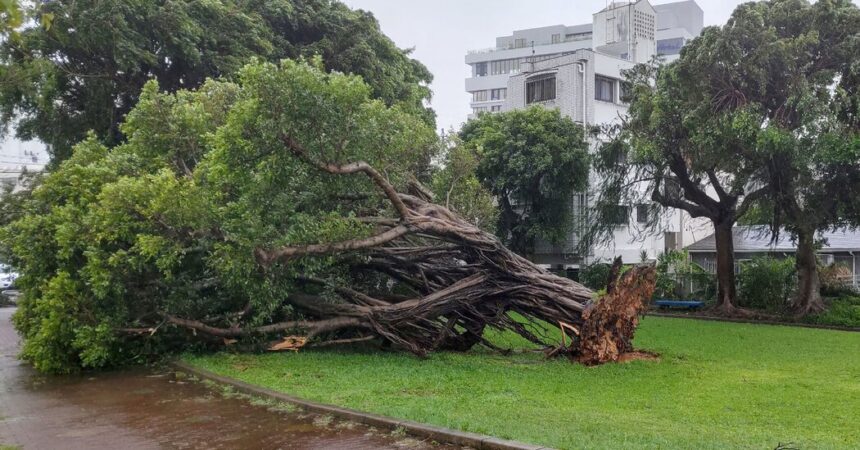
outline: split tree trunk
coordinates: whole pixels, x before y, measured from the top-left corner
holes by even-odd
[[[814,236],[814,232],[797,231],[798,248],[795,260],[798,280],[797,289],[793,301],[793,310],[799,316],[804,316],[821,312],[826,309],[820,292],[821,286],[818,270]]]

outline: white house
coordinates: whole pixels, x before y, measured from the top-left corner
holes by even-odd
[[[563,115],[586,125],[611,123],[626,113],[628,106],[621,101],[622,72],[638,63],[648,62],[657,54],[676,59],[682,45],[702,31],[703,12],[693,0],[654,6],[647,0],[633,2],[614,2],[593,15],[593,24],[570,27],[558,26],[516,31],[513,35],[499,38],[495,49],[469,53],[465,59],[473,68],[472,77],[466,80],[466,87],[472,94],[473,113],[505,111],[537,105],[559,109]],[[575,229],[567,241],[561,245],[538,243],[533,259],[538,263],[573,268],[597,260],[610,260],[619,255],[628,262],[639,262],[645,254],[649,260],[666,250],[680,249],[712,233],[709,222],[703,219],[692,220],[684,211],[672,210],[661,218],[659,232],[652,235],[639,232],[646,219],[646,205],[618,205],[622,213],[612,243],[594,247],[586,254],[579,255],[575,252],[582,231]],[[576,224],[580,224],[590,200],[588,191],[572,198]],[[592,142],[595,149],[599,143]]]

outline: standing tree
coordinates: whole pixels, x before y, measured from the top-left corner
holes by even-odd
[[[92,129],[107,146],[118,144],[124,138],[118,126],[137,101],[141,88],[150,78],[158,81],[161,88],[169,91],[200,86],[207,77],[231,76],[254,56],[274,62],[286,58],[321,56],[327,69],[362,75],[371,86],[376,97],[422,115],[429,125],[435,120],[432,111],[423,105],[431,97],[428,85],[432,78],[428,70],[385,36],[370,13],[352,10],[337,1],[324,0],[220,1],[191,2],[183,0],[130,1],[60,0],[48,2],[27,2],[23,15],[53,19],[48,26],[23,28],[0,44],[0,114],[5,124],[16,123],[18,138],[38,139],[47,144],[55,163],[70,157],[71,148]],[[0,10],[0,18],[14,22],[18,16]]]
[[[631,72],[632,90],[630,117],[612,144],[605,147],[597,170],[606,175],[600,204],[606,208],[632,192],[625,188],[633,183],[647,186],[653,200],[663,206],[683,209],[695,217],[709,217],[715,226],[720,310],[735,311],[732,227],[757,201],[770,216],[774,238],[783,226],[798,238],[797,265],[799,283],[794,305],[799,315],[823,309],[817,273],[815,233],[826,228],[858,223],[856,197],[850,194],[860,175],[857,142],[858,120],[858,73],[856,56],[860,50],[860,12],[849,0],[820,1],[811,6],[806,0],[771,0],[740,5],[724,27],[710,27],[684,48],[678,61],[665,67],[641,66]],[[630,152],[629,164],[616,164],[619,153]]]
[[[767,189],[746,190],[758,167],[746,160],[726,157],[736,146],[743,145],[732,133],[734,123],[731,116],[715,113],[709,96],[702,94],[699,83],[709,69],[702,67],[700,72],[680,74],[681,64],[688,59],[696,59],[696,39],[682,51],[681,61],[661,66],[658,61],[647,65],[640,65],[628,72],[630,109],[621,126],[609,128],[610,141],[599,149],[594,161],[594,168],[600,182],[590,221],[589,243],[611,238],[618,205],[653,202],[659,207],[650,209],[648,223],[639,231],[648,232],[659,230],[663,212],[668,208],[681,209],[694,218],[708,218],[715,229],[717,261],[717,312],[728,315],[745,312],[737,308],[732,229],[737,220],[745,214],[756,201],[766,195]],[[716,29],[705,30],[702,40]]]
[[[588,146],[584,138],[583,128],[561,114],[558,110],[534,107],[526,109],[494,114],[482,114],[465,124],[460,134],[464,146],[478,156],[476,173],[479,180],[496,198],[500,208],[496,233],[515,251],[528,254],[533,252],[536,238],[556,243],[566,240],[573,222],[571,200],[574,193],[587,187],[589,167]]]
[[[769,194],[764,209],[770,209],[771,229],[775,239],[783,227],[796,237],[798,245],[796,264],[798,284],[793,305],[796,314],[803,315],[823,310],[816,256],[816,234],[824,229],[860,223],[855,192],[860,188],[860,163],[858,94],[860,90],[860,72],[856,60],[860,50],[860,10],[848,0],[820,1],[812,5],[804,0],[772,0],[741,5],[725,27],[710,29],[689,46],[678,65],[679,77],[695,78],[702,98],[714,116],[730,121],[732,127],[719,137],[733,144],[725,148],[725,158],[735,160],[744,160],[758,168],[754,182]]]

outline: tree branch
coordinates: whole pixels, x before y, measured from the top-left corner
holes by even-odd
[[[406,219],[411,215],[409,210],[400,198],[397,191],[394,187],[384,176],[371,166],[365,162],[361,161],[340,165],[318,161],[313,159],[303,147],[291,137],[286,135],[282,135],[282,141],[295,155],[321,170],[333,174],[351,174],[359,172],[365,173],[385,194],[394,207],[401,219]]]
[[[737,210],[736,215],[737,218],[743,217],[753,205],[756,202],[760,200],[764,197],[770,193],[769,187],[765,186],[747,195],[745,195],[743,201]]]
[[[388,306],[390,303],[370,296],[355,290],[345,287],[332,284],[325,280],[312,277],[299,277],[298,280],[310,283],[318,284],[332,288],[338,294],[348,300],[358,301],[358,302],[368,306]]]
[[[681,209],[688,212],[693,218],[704,217],[713,218],[713,216],[708,208],[689,202],[683,200],[679,198],[672,198],[660,192],[660,183],[657,182],[650,198],[655,202],[666,207]]]
[[[314,244],[298,246],[287,246],[271,251],[267,251],[259,248],[255,250],[255,255],[259,263],[267,267],[275,262],[287,260],[294,257],[331,254],[374,247],[381,245],[403,236],[413,231],[411,227],[406,225],[400,225],[382,233],[367,238],[324,244]]]
[[[264,334],[296,329],[307,330],[310,335],[351,327],[366,327],[358,318],[338,317],[330,319],[317,321],[294,321],[282,322],[254,328],[220,328],[207,325],[199,321],[185,319],[165,314],[165,320],[170,323],[214,336],[228,338],[242,337],[254,334]]]
[[[723,202],[731,201],[733,196],[731,196],[726,192],[721,183],[714,170],[715,169],[708,169],[706,172],[707,175],[711,184],[715,190],[720,200]]]

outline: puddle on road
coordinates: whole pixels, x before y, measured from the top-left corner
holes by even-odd
[[[62,377],[40,375],[14,358],[17,339],[8,320],[12,310],[3,307],[0,311],[0,445],[16,445],[26,449],[90,449],[99,448],[148,449],[152,448],[205,449],[444,449],[454,448],[350,422],[294,411],[292,407],[224,392],[221,388],[185,379],[178,379],[168,372],[137,370]]]

